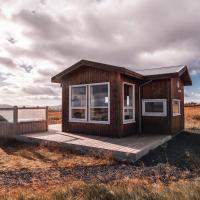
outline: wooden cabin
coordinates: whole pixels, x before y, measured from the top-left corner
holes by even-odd
[[[184,129],[184,86],[191,86],[192,82],[188,71],[187,66],[177,66],[137,70],[131,68],[116,66],[100,63],[85,60],[81,60],[52,78],[52,82],[61,84],[62,88],[62,130],[66,132],[86,134],[92,134],[101,136],[116,137],[124,137],[124,136],[147,133],[154,134],[176,134]]]

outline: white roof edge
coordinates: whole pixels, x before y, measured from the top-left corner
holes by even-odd
[[[166,67],[162,67],[143,69],[136,69],[138,70],[130,69],[134,71],[135,71],[135,72],[145,76],[156,75],[166,74],[177,73],[181,71],[186,65],[180,65],[178,66],[172,66]]]

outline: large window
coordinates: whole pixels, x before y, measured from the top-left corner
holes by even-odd
[[[135,122],[135,85],[127,83],[124,83],[123,90],[123,123],[130,123]]]
[[[89,85],[90,89],[90,111],[89,120],[91,121],[108,122],[109,120],[109,89],[108,84],[96,84],[92,85],[93,84]]]
[[[145,116],[167,116],[167,108],[166,99],[143,99],[142,102],[142,115]]]
[[[69,90],[70,96],[69,94],[70,99],[69,106],[70,107],[69,112],[70,116],[70,120],[79,121],[86,121],[87,119],[87,87],[86,85],[83,85],[79,86],[70,86]]]
[[[173,116],[181,115],[181,112],[180,109],[181,111],[180,106],[180,100],[176,99],[173,99],[172,102]]]
[[[110,103],[110,91],[109,83],[97,83],[93,84],[81,85],[74,86],[70,86],[70,91],[69,113],[69,117],[70,121],[81,122],[86,121],[84,122],[99,123],[109,123],[110,121],[109,105]]]

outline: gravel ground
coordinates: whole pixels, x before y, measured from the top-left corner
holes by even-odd
[[[142,178],[146,179],[150,182],[155,183],[159,181],[167,184],[172,181],[177,181],[181,179],[191,179],[196,177],[196,173],[186,172],[181,171],[180,169],[165,165],[160,165],[153,167],[146,167],[142,168],[129,165],[124,165],[114,164],[116,165],[95,166],[91,166],[68,168],[51,168],[47,170],[35,170],[23,169],[12,171],[0,171],[0,185],[8,186],[23,185],[31,184],[32,182],[36,180],[44,183],[56,179],[60,181],[67,180],[80,180],[88,182],[108,183],[113,181],[122,179],[126,177],[133,178],[137,178],[141,179]]]

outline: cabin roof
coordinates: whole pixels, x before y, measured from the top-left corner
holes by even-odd
[[[87,60],[80,60],[80,61],[69,67],[60,73],[52,77],[52,82],[58,83],[62,83],[66,76],[68,74],[75,70],[76,70],[81,67],[91,67],[104,70],[113,71],[117,71],[122,74],[130,76],[142,81],[143,80],[149,80],[158,79],[169,78],[176,75],[180,77],[185,85],[192,85],[192,81],[187,67],[186,65],[173,66],[165,67],[160,67],[154,68],[154,67],[146,69],[136,69],[133,67],[124,67],[111,65]]]
[[[182,65],[180,66],[176,66],[162,67],[154,68],[142,69],[134,70],[138,73],[142,74],[144,76],[157,75],[166,74],[173,73],[177,73],[185,67],[186,66]]]

